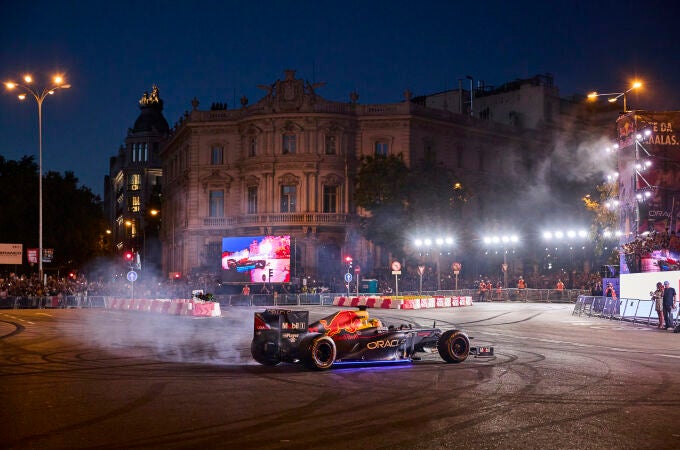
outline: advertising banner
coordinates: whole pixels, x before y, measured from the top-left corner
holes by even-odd
[[[38,262],[38,255],[39,249],[35,248],[27,249],[27,262],[37,264]],[[43,248],[43,256],[42,263],[52,263],[54,250],[52,249]]]
[[[680,175],[680,111],[662,112],[633,111],[620,117],[616,122],[619,140],[618,160],[619,182],[619,202],[622,208],[620,229],[623,233],[621,260],[621,273],[677,270],[680,253]]]
[[[22,244],[14,244],[0,243],[0,264],[22,264],[22,260],[23,248]]]

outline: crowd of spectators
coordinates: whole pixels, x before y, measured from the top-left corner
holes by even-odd
[[[623,252],[627,254],[633,254],[640,257],[647,255],[660,250],[667,250],[673,252],[680,252],[680,238],[675,231],[666,230],[662,232],[653,231],[639,236],[631,242],[622,245]]]
[[[104,279],[100,278],[90,279],[81,274],[63,276],[47,275],[44,287],[36,274],[22,275],[14,273],[0,274],[0,298],[12,297],[57,296],[130,296],[132,284],[122,274]],[[205,274],[172,279],[151,276],[139,278],[134,284],[134,296],[138,298],[189,298],[193,290],[201,290],[205,293],[219,294],[240,294],[243,286],[223,285],[218,278]],[[563,280],[567,289],[589,290],[602,280],[598,273],[564,273],[558,272],[553,274],[532,274],[526,277],[526,287],[530,289],[555,289],[558,281]],[[416,270],[404,270],[399,278],[399,292],[430,292],[438,290],[454,290],[456,286],[455,276],[448,274],[441,274],[441,279],[438,284],[436,271],[431,267],[427,267],[421,278]],[[275,285],[258,283],[249,289],[251,294],[272,294],[275,289],[279,293],[316,292],[344,292],[347,285],[337,280],[331,280],[326,283],[320,281],[300,287],[288,285]],[[502,276],[480,276],[476,278],[458,278],[457,289],[477,289],[480,281],[491,282],[494,288],[503,287]],[[364,277],[377,279],[379,293],[393,293],[395,287],[394,276],[386,271]],[[510,276],[508,288],[517,288],[517,276]]]

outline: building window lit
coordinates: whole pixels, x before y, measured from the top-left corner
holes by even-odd
[[[247,214],[257,214],[258,190],[257,186],[252,186],[248,187],[247,196],[248,196],[247,201]]]
[[[135,191],[140,190],[141,188],[141,175],[137,173],[133,174],[129,174],[128,179],[128,190]]]
[[[323,213],[336,213],[337,211],[338,186],[323,186]]]
[[[131,196],[130,199],[129,207],[128,208],[129,212],[135,212],[135,213],[140,211],[140,197],[138,196]]]
[[[285,154],[295,154],[296,152],[296,135],[290,134],[286,134],[284,135],[283,136],[283,146],[282,153]]]
[[[296,204],[296,185],[281,185],[281,194],[280,211],[285,213],[286,212],[295,212]]]
[[[223,151],[222,147],[216,146],[211,149],[211,164],[214,165],[219,165],[223,164]]]
[[[325,154],[328,155],[335,155],[337,154],[336,145],[336,136],[331,135],[327,135],[325,138]]]
[[[251,136],[250,138],[249,136],[248,155],[250,157],[255,157],[257,153],[257,137],[255,136]]]
[[[377,141],[375,144],[375,156],[387,156],[389,152],[389,147],[387,142],[383,141]]]
[[[224,217],[224,192],[221,190],[209,190],[209,217]]]
[[[131,162],[144,162],[148,161],[148,143],[133,143],[131,150]]]

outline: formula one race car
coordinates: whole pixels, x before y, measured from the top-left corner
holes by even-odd
[[[273,366],[281,362],[302,363],[310,369],[325,370],[334,365],[347,364],[395,362],[409,362],[420,359],[414,355],[419,352],[432,352],[436,350],[446,363],[461,363],[471,354],[479,356],[493,356],[493,347],[479,347],[471,348],[469,336],[458,330],[443,331],[438,328],[415,328],[411,326],[385,327],[380,320],[370,318],[364,307],[359,310],[342,310],[309,325],[309,311],[301,311],[281,309],[269,309],[254,314],[254,335],[251,345],[251,354],[256,361],[264,365]]]
[[[245,272],[249,271],[253,269],[263,269],[266,265],[266,261],[262,260],[251,260],[247,258],[243,258],[239,260],[231,259],[227,260],[227,267],[231,270],[236,269],[237,272]]]

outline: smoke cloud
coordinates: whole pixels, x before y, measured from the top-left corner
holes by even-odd
[[[253,333],[253,309],[232,307],[223,312],[222,317],[208,318],[194,318],[186,316],[169,316],[147,312],[127,311],[94,311],[88,315],[83,334],[90,342],[107,351],[117,355],[128,355],[132,353],[135,357],[174,362],[231,365],[253,364],[250,352],[250,344]]]

